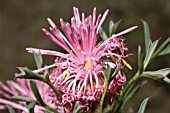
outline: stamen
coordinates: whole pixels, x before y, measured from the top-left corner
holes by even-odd
[[[132,70],[132,69],[131,65],[127,63],[124,59],[121,59],[124,64],[131,70]]]
[[[91,64],[91,59],[89,57],[87,60],[87,67],[90,68]]]
[[[76,44],[76,48],[81,51],[81,50],[80,46],[77,46]]]
[[[79,64],[78,67],[84,67],[86,65],[84,64]]]
[[[96,46],[97,49],[103,42],[104,41],[100,41]]]
[[[72,54],[72,50],[69,54],[68,58],[71,58]]]
[[[63,73],[64,78],[68,73],[68,69],[66,69]]]

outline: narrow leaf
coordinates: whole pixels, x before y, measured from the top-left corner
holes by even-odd
[[[161,45],[153,55],[151,59],[153,60],[160,56],[167,55],[169,55],[170,53],[170,36],[166,41],[165,40],[163,44],[161,44]]]
[[[14,100],[19,101],[29,102],[28,103],[34,102],[36,101],[29,98],[21,96],[14,96],[10,99]]]
[[[82,107],[79,103],[79,101],[77,101],[73,110],[73,113],[80,113],[82,109]]]
[[[36,98],[38,102],[41,106],[44,106],[45,104],[42,99],[40,95],[35,81],[31,80],[30,82],[30,86],[32,90],[32,91],[34,94],[34,95]]]
[[[141,46],[139,44],[138,51],[138,70],[140,75],[144,70],[143,59],[144,61],[144,54],[141,49]]]
[[[20,76],[25,75],[25,70],[29,70],[28,69],[27,67],[17,67],[20,71],[22,73],[16,74],[16,76]]]
[[[7,105],[7,107],[9,111],[9,113],[16,113],[13,108]]]
[[[34,109],[36,102],[32,102],[28,104],[27,103],[27,107],[29,111],[29,113],[34,113]]]
[[[108,37],[102,28],[103,27],[100,27],[99,32],[100,35],[103,40],[107,40],[108,38]]]
[[[161,52],[160,52],[159,56],[168,55],[170,55],[170,42],[169,45]]]
[[[108,65],[107,67],[104,71],[104,75],[108,82],[109,79],[110,80],[111,73],[111,69]]]
[[[121,20],[119,20],[119,21],[115,23],[112,21],[110,21],[109,26],[109,37],[114,34],[116,33],[118,27],[121,22]]]
[[[111,77],[110,81],[112,81],[116,76],[120,70],[119,66],[118,68],[116,68]]]
[[[150,98],[145,98],[147,99],[144,99],[140,106],[139,111],[138,109],[138,113],[144,113],[146,108],[147,103],[149,99]]]
[[[40,75],[36,74],[29,70],[25,70],[24,73],[25,74],[18,74],[17,73],[16,78],[22,78],[29,79],[33,79],[43,81],[45,82],[45,76],[44,75]]]
[[[147,50],[149,46],[149,41],[151,36],[150,35],[150,30],[148,25],[143,19],[142,22],[144,27],[144,31],[145,43],[145,48],[147,52]]]
[[[153,54],[153,53],[155,50],[159,40],[157,40],[152,43],[150,39],[150,41],[146,54],[144,62],[144,68],[145,70],[148,65]]]
[[[49,76],[40,75],[36,74],[29,70],[25,70],[24,73],[26,74],[19,75],[21,74],[18,75],[17,73],[16,78],[24,79],[22,78],[27,79],[31,79],[38,80],[44,82],[50,86],[54,91],[54,93],[60,97],[61,98],[62,97],[60,93],[56,88],[51,82],[48,77]]]
[[[37,53],[34,53],[34,57],[36,64],[36,65],[39,70],[42,66],[43,62],[41,53],[39,51],[38,55]]]
[[[125,99],[123,102],[123,104],[127,103],[140,89],[147,83],[147,81],[143,81],[143,82],[135,87]]]
[[[149,71],[143,72],[142,76],[151,78],[157,80],[163,81],[167,83],[170,83],[170,79],[168,78],[167,77],[167,76],[170,72],[170,68],[164,68],[166,69],[162,69],[157,71]]]
[[[115,25],[113,21],[111,20],[109,23],[109,38],[113,33],[114,25]]]
[[[44,110],[42,111],[45,113],[52,113],[50,111]]]

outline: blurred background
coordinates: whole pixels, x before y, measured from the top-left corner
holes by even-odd
[[[8,79],[13,79],[15,73],[20,72],[15,68],[22,66],[27,66],[31,69],[35,69],[35,65],[34,61],[33,56],[24,49],[28,47],[33,47],[45,49],[56,50],[62,49],[56,45],[44,35],[44,34],[40,29],[49,27],[46,18],[50,17],[59,27],[59,19],[62,18],[66,21],[70,21],[70,19],[73,15],[72,10],[73,6],[77,6],[82,14],[83,11],[86,15],[90,15],[95,6],[98,14],[103,13],[106,9],[110,10],[109,14],[106,20],[103,25],[105,31],[108,32],[108,25],[110,20],[116,21],[123,20],[118,30],[118,32],[131,26],[138,25],[138,29],[133,32],[129,34],[125,35],[126,39],[127,46],[129,47],[130,52],[135,55],[132,56],[133,60],[129,60],[129,63],[135,68],[129,74],[128,79],[134,74],[136,70],[137,60],[137,49],[139,44],[144,47],[143,28],[141,21],[141,19],[145,20],[149,25],[151,30],[152,40],[155,40],[161,37],[160,44],[169,37],[170,33],[170,0],[118,0],[120,1],[112,0],[59,0],[35,0],[37,1],[29,0],[0,0],[0,81],[4,82]],[[146,113],[170,113],[170,87],[166,84],[160,83],[153,80],[148,79],[147,78],[148,82],[135,96],[128,104],[125,109],[124,113],[136,113],[143,99],[147,97],[151,97],[148,104],[147,108]],[[163,57],[158,59],[151,64],[148,69],[153,70],[159,69],[161,68],[170,67],[170,57]],[[49,64],[53,62],[54,58],[45,56],[44,59],[45,64]],[[146,80],[146,79],[141,79],[141,81]]]

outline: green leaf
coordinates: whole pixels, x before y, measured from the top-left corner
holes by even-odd
[[[52,113],[50,111],[44,110],[42,111],[45,113]]]
[[[81,102],[77,101],[73,110],[73,113],[80,113],[82,109],[82,107],[79,103]]]
[[[115,23],[112,21],[109,22],[109,37],[110,37],[114,34],[115,34],[118,27],[121,22],[121,20],[119,20],[119,21]]]
[[[149,99],[150,98],[145,98],[147,99],[144,99],[140,106],[139,111],[138,109],[138,113],[144,113],[146,108],[147,103]]]
[[[127,95],[123,102],[122,106],[123,106],[136,94],[147,82],[148,81],[143,81],[143,82],[136,86],[128,95],[128,97]]]
[[[145,70],[149,63],[154,51],[155,51],[157,45],[159,40],[157,40],[152,43],[150,39],[149,44],[148,49],[147,49],[145,58],[144,63],[144,70]]]
[[[119,67],[115,69],[111,77],[110,81],[112,81],[116,76],[120,70],[120,67]]]
[[[30,102],[32,103],[28,103],[27,106],[27,107],[29,111],[29,113],[34,113],[34,108],[36,104],[36,102]]]
[[[99,32],[99,33],[101,37],[104,41],[108,39],[108,37],[102,28],[103,27],[100,27]]]
[[[115,25],[113,21],[111,20],[109,23],[109,37],[112,35],[114,30],[112,29],[114,29],[114,25]]]
[[[140,75],[144,70],[144,66],[143,62],[144,58],[144,54],[142,50],[141,51],[141,46],[139,44],[138,51],[138,70]]]
[[[145,46],[146,52],[149,46],[150,36],[151,38],[150,34],[150,30],[148,24],[143,20],[141,20],[143,24],[144,28],[144,32],[145,42]]]
[[[170,53],[170,37],[165,41],[164,42],[157,50],[153,55],[151,59],[153,60],[160,56],[167,55],[169,55]]]
[[[40,75],[36,74],[29,70],[25,70],[24,73],[25,74],[18,74],[17,73],[16,78],[24,79],[22,78],[27,79],[32,79],[41,81],[46,83],[53,89],[54,93],[60,97],[61,98],[62,97],[60,93],[56,88],[51,82],[48,77],[49,76]]]
[[[34,95],[36,98],[39,104],[39,105],[44,106],[45,106],[45,104],[40,95],[35,81],[31,80],[30,82],[30,86]]]
[[[146,71],[142,73],[142,76],[150,78],[157,80],[163,81],[170,84],[170,79],[168,78],[167,77],[167,76],[170,72],[170,68],[164,68],[166,69],[162,69],[157,71]]]
[[[160,52],[159,56],[168,55],[170,54],[170,42],[168,45],[164,50]]]
[[[28,103],[34,102],[36,101],[29,98],[21,96],[14,96],[10,99],[14,100],[19,101],[29,102]]]
[[[16,113],[14,109],[11,107],[7,105],[7,107],[9,111],[9,113]]]
[[[107,81],[110,80],[111,70],[111,69],[108,65],[106,69],[104,69],[104,75]]]
[[[44,75],[40,75],[36,74],[29,70],[24,70],[24,74],[20,73],[22,74],[18,74],[17,73],[16,78],[22,78],[29,79],[33,79],[43,81],[45,82],[45,76]]]
[[[38,69],[42,68],[42,66],[43,62],[41,53],[39,51],[38,55],[37,53],[34,53],[34,57],[36,64],[36,65]]]
[[[16,76],[20,76],[25,75],[25,70],[30,70],[26,67],[17,67],[20,71],[22,73],[16,74]]]

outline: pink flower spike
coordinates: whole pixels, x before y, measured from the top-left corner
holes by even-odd
[[[111,37],[104,41],[98,43],[99,31],[100,28],[104,22],[110,10],[106,10],[101,16],[101,14],[97,16],[96,8],[94,8],[91,15],[87,16],[83,13],[81,15],[77,7],[73,7],[73,16],[70,23],[68,22],[64,22],[62,18],[60,18],[61,29],[59,29],[51,19],[47,18],[48,22],[50,25],[49,30],[43,28],[42,30],[47,36],[50,39],[56,44],[66,51],[66,53],[56,51],[46,50],[34,48],[25,48],[30,53],[35,53],[43,55],[55,56],[57,57],[54,63],[36,70],[31,71],[34,73],[43,75],[47,76],[48,75],[51,82],[55,87],[62,95],[62,99],[56,96],[49,86],[39,81],[36,81],[41,96],[46,104],[56,109],[61,108],[62,112],[65,111],[65,107],[69,106],[68,113],[72,111],[76,102],[79,100],[84,109],[90,109],[91,106],[98,104],[97,100],[101,98],[104,89],[106,85],[106,78],[104,70],[108,68],[108,67],[113,69],[120,68],[120,70],[116,76],[109,85],[108,91],[106,93],[112,97],[119,95],[126,81],[126,77],[124,73],[125,64],[121,60],[128,57],[128,49],[124,43],[123,35],[133,31],[138,27],[136,26],[132,27],[117,34],[112,35]],[[8,97],[18,95],[25,96],[32,99],[36,99],[30,89],[29,85],[29,80],[22,80],[24,79],[13,82],[8,82],[7,85],[1,84],[0,83],[0,87],[10,95],[6,95],[1,91],[3,97]],[[11,101],[7,100],[0,100],[0,104],[8,104],[12,105]],[[26,104],[13,102],[17,105],[21,106],[26,107]],[[36,105],[36,109],[37,113],[42,109],[40,106]],[[112,98],[109,100],[112,101]]]

